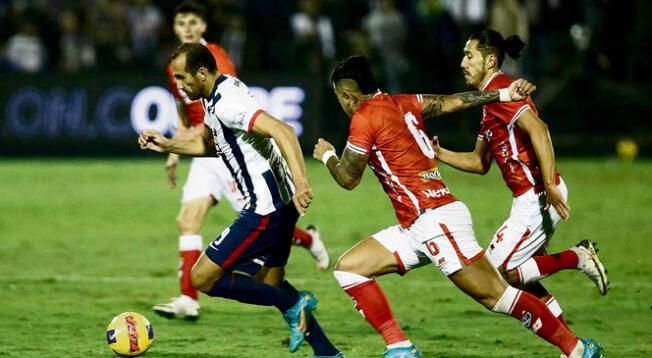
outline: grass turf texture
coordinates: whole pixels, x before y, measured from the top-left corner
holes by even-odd
[[[106,326],[114,315],[131,309],[147,316],[153,324],[156,340],[147,357],[192,357],[199,358],[244,357],[291,357],[282,342],[288,329],[276,309],[242,304],[221,299],[202,297],[202,317],[195,323],[158,317],[150,307],[178,294],[176,214],[179,207],[180,188],[170,190],[165,180],[163,156],[154,159],[98,160],[2,159],[0,169],[0,357],[112,357],[104,339]],[[573,330],[580,336],[600,339],[611,357],[648,357],[652,352],[652,283],[650,206],[652,202],[652,162],[628,164],[609,161],[561,160],[558,165],[570,189],[571,221],[560,226],[551,245],[551,253],[564,249],[587,237],[599,241],[602,259],[609,269],[611,292],[603,298],[590,281],[579,272],[567,271],[542,281],[557,297]],[[379,279],[403,328],[427,357],[559,357],[558,351],[526,330],[511,318],[491,314],[456,289],[435,267],[423,267],[402,278],[394,275]],[[308,170],[316,200],[299,225],[317,224],[335,258],[363,238],[396,223],[390,204],[369,169],[358,189],[348,192],[336,186],[321,164],[308,159]],[[306,250],[295,247],[288,268],[287,278],[299,288],[313,290],[321,300],[316,315],[335,344],[350,358],[381,357],[384,347],[381,337],[362,319],[330,274],[318,271]],[[443,176],[454,194],[468,205],[474,217],[477,237],[484,247],[508,214],[512,199],[495,166],[485,178],[454,171],[442,165]],[[203,231],[205,245],[236,217],[226,202],[211,211]],[[184,160],[178,173],[182,179],[186,176],[189,160]],[[294,357],[308,357],[312,350],[305,345]]]

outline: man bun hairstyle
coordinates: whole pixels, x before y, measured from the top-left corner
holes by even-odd
[[[366,57],[358,55],[351,56],[339,62],[336,66],[331,75],[331,80],[334,84],[343,79],[349,79],[355,81],[363,94],[371,94],[378,91],[378,85],[371,71],[371,66]]]
[[[217,71],[217,67],[215,59],[209,49],[202,44],[194,43],[184,43],[175,50],[171,57],[172,61],[182,54],[186,54],[186,64],[185,71],[194,76],[200,68],[205,67],[210,73],[214,73]]]
[[[194,1],[185,1],[174,8],[174,17],[178,14],[185,14],[190,13],[195,15],[202,19],[206,23],[206,11],[204,6]]]
[[[526,44],[516,35],[511,35],[505,39],[501,34],[494,30],[486,29],[475,33],[469,37],[469,40],[478,40],[478,47],[485,57],[488,54],[495,54],[498,60],[498,67],[501,67],[505,56],[505,54],[516,60],[520,58],[522,51]]]

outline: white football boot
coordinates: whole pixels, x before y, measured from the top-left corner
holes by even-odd
[[[581,240],[575,247],[571,248],[578,256],[579,259],[578,264],[578,269],[588,276],[596,285],[599,291],[602,295],[606,295],[608,290],[608,284],[607,271],[599,259],[597,254],[596,243],[588,240]]]
[[[167,318],[183,318],[189,320],[198,320],[200,308],[199,302],[186,295],[179,295],[181,296],[171,298],[171,302],[154,305],[153,310],[158,314]]]
[[[312,244],[309,250],[311,254],[316,260],[317,267],[321,270],[327,270],[330,266],[331,260],[330,253],[325,246],[322,240],[319,232],[314,225],[310,225],[306,227],[306,231],[312,236]]]

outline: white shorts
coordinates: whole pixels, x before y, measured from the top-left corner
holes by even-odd
[[[495,267],[503,266],[504,270],[511,270],[519,266],[536,254],[545,254],[549,242],[557,226],[561,220],[560,216],[552,206],[548,210],[544,210],[546,203],[546,192],[536,194],[533,188],[514,199],[509,217],[495,234],[487,250],[487,257]],[[559,188],[563,196],[567,201],[568,191],[564,181],[560,179]]]
[[[483,251],[477,242],[473,231],[471,215],[467,207],[460,200],[438,208],[427,211],[416,219],[409,228],[403,228],[399,225],[393,226],[374,234],[373,238],[394,254],[399,264],[402,274],[414,268],[422,266],[432,262],[447,276],[460,270],[482,256]]]
[[[241,194],[230,173],[221,158],[205,157],[197,157],[192,159],[189,173],[183,188],[183,194],[181,202],[184,203],[198,198],[209,197],[213,197],[215,201],[220,201],[223,197],[228,200],[236,212],[240,211],[244,205],[244,201]]]

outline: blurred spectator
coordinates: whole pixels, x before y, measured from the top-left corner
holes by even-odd
[[[81,34],[80,29],[79,18],[73,12],[65,11],[59,17],[59,22],[61,30],[61,36],[60,41],[61,51],[60,68],[67,72],[75,72],[83,68],[89,68],[94,66],[95,62],[95,51],[89,39],[85,36]]]
[[[157,57],[159,45],[159,37],[164,28],[164,18],[162,10],[151,2],[153,0],[135,0],[132,4],[127,7],[126,11],[127,19],[129,26],[130,48],[130,58],[132,63],[139,67],[147,68],[153,65],[161,65],[161,59]]]
[[[404,51],[404,47],[407,35],[407,27],[406,22],[403,16],[395,7],[393,0],[376,0],[376,6],[363,21],[363,27],[369,34],[373,48],[382,63],[384,76],[387,90],[392,93],[398,93],[402,92],[402,77],[409,71],[409,63]]]
[[[518,35],[526,44],[529,43],[529,27],[528,14],[525,8],[520,4],[518,0],[494,0],[490,10],[489,21],[488,27],[500,33],[505,38],[512,35]],[[522,66],[520,61],[514,61],[507,55],[501,69],[512,77],[517,77],[522,76],[523,72]]]
[[[21,72],[34,73],[42,71],[45,66],[47,58],[46,50],[41,39],[38,35],[37,29],[34,23],[26,21],[21,24],[17,33],[10,37],[7,44],[6,53],[7,61],[10,67]]]
[[[311,73],[318,73],[322,71],[327,63],[335,57],[335,37],[333,27],[331,21],[328,17],[321,13],[321,5],[320,0],[299,0],[298,5],[298,11],[290,19],[290,23],[297,48],[295,54],[295,63],[298,65],[303,65],[306,70]]]
[[[104,69],[112,69],[119,68],[127,64],[129,57],[129,53],[127,35],[127,25],[125,13],[126,8],[123,2],[118,0],[98,0],[94,3],[90,4],[87,8],[87,14],[86,33],[92,34],[92,40],[96,49],[98,65]]]
[[[487,0],[446,0],[444,3],[454,17],[455,21],[465,28],[464,38],[472,33],[485,27],[487,19]]]

